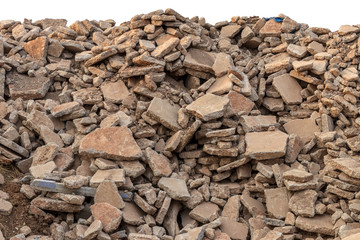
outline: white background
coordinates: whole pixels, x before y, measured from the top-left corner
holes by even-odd
[[[353,25],[360,24],[360,0],[330,0],[326,1],[322,0],[267,0],[209,0],[205,1],[191,0],[125,0],[54,0],[0,0],[1,11],[0,20],[10,19],[22,21],[25,18],[35,20],[46,18],[64,18],[68,20],[68,26],[76,20],[90,19],[88,20],[101,20],[112,19],[116,21],[117,25],[128,20],[136,14],[145,13],[159,9],[173,8],[184,16],[190,18],[194,16],[204,17],[209,23],[214,24],[220,21],[226,20],[230,21],[232,16],[249,16],[272,17],[282,13],[301,23],[307,23],[311,27],[325,27],[335,31],[342,25],[348,24]]]

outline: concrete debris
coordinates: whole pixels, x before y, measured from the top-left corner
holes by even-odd
[[[359,33],[359,25],[344,25],[337,31],[301,24],[282,14],[275,18],[237,17],[212,25],[198,17],[188,19],[171,8],[137,15],[125,23],[117,24],[113,20],[99,21],[80,20],[68,26],[65,19],[46,19],[34,22],[25,18],[23,23],[11,20],[0,21],[0,165],[14,165],[26,176],[16,181],[25,200],[30,202],[29,213],[49,224],[49,236],[31,236],[27,229],[17,230],[17,235],[10,236],[0,231],[0,239],[123,239],[138,240],[207,239],[211,240],[228,239],[359,239],[360,204],[360,135]],[[8,173],[0,169],[0,214],[5,223],[1,230],[8,228],[6,218],[16,218],[17,208],[22,207],[8,190]]]

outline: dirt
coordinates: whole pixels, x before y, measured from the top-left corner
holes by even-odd
[[[35,216],[28,213],[30,202],[20,191],[21,185],[21,178],[24,176],[13,166],[6,166],[0,165],[0,172],[5,178],[5,184],[0,186],[0,190],[7,192],[10,196],[9,200],[13,205],[13,209],[11,214],[7,216],[0,215],[0,228],[6,240],[11,237],[20,233],[20,228],[26,225],[32,229],[32,235],[39,234],[49,234],[49,224],[41,218],[36,218]]]

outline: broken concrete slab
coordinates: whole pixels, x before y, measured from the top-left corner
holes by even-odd
[[[189,113],[194,115],[200,118],[205,121],[207,121],[215,119],[222,117],[225,111],[225,110],[229,103],[229,99],[222,97],[209,93],[208,93],[198,99],[187,106],[186,109]]]
[[[147,111],[147,115],[156,121],[160,123],[166,127],[174,131],[181,130],[181,126],[177,123],[178,117],[178,111],[180,108],[177,104],[171,105],[166,99],[162,99],[155,97],[151,102],[149,107]]]
[[[291,120],[284,124],[283,126],[287,133],[290,134],[297,134],[302,140],[304,144],[308,143],[309,141],[315,137],[315,132],[319,132],[320,130],[316,123],[314,119],[310,118],[306,118],[308,119],[299,119]]]
[[[250,158],[258,160],[262,160],[278,158],[285,156],[287,144],[288,135],[280,131],[270,131],[268,132],[254,132],[246,133],[245,137],[246,147],[246,153]]]
[[[172,199],[182,201],[186,201],[190,199],[190,195],[188,191],[188,189],[184,180],[180,179],[163,177],[158,181],[158,186],[166,192]]]
[[[285,74],[274,78],[272,84],[279,93],[286,104],[298,104],[302,102],[301,89],[302,91],[302,89],[298,82],[288,74]]]
[[[112,127],[100,129],[97,129],[84,137],[81,142],[79,148],[79,153],[85,155],[96,157],[101,157],[116,160],[136,160],[141,158],[142,154],[141,150],[135,141],[130,130],[124,126],[119,127]]]
[[[15,100],[20,97],[24,99],[24,100],[29,99],[38,99],[44,97],[48,91],[52,83],[51,79],[47,77],[42,76],[30,77],[23,74],[19,74],[15,72],[9,72],[6,76],[8,83],[10,93],[10,97]]]

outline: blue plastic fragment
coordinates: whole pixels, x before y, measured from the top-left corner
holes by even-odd
[[[283,22],[283,18],[277,17],[269,17],[271,18],[266,18],[266,22],[267,21],[271,19],[274,19],[275,21],[279,23],[279,22]]]

